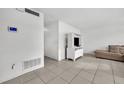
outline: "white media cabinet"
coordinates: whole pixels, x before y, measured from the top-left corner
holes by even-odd
[[[69,33],[67,36],[67,59],[72,59],[74,61],[78,58],[82,56],[83,56],[83,48],[81,42],[81,36],[78,34],[73,33]],[[80,45],[78,47],[74,45],[74,37],[78,37],[79,39],[79,43]]]
[[[83,56],[83,48],[76,49],[74,48],[67,48],[67,58],[69,59],[73,59],[74,62],[77,58],[78,58],[82,56]]]

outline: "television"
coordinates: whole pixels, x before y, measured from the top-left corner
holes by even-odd
[[[74,46],[79,47],[80,46],[79,42],[79,38],[78,37],[74,37]]]

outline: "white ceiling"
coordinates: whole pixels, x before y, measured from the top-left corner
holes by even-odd
[[[90,27],[90,28],[100,26],[98,25],[109,24],[107,23],[111,24],[115,22],[117,22],[121,20],[123,20],[124,22],[124,9],[114,8],[109,9],[105,8],[100,8],[102,9],[98,8],[36,8],[36,10],[43,12],[45,15],[45,24],[47,24],[52,21],[57,20],[59,19],[79,28],[80,29],[86,29]]]

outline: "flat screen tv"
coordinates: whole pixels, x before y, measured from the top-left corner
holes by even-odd
[[[78,37],[74,37],[74,46],[80,47],[79,46],[79,38]]]

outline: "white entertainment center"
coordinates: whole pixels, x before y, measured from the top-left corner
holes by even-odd
[[[81,42],[81,35],[79,34],[73,33],[69,33],[67,36],[67,59],[72,59],[74,61],[78,58],[82,56],[83,56],[83,48]]]

